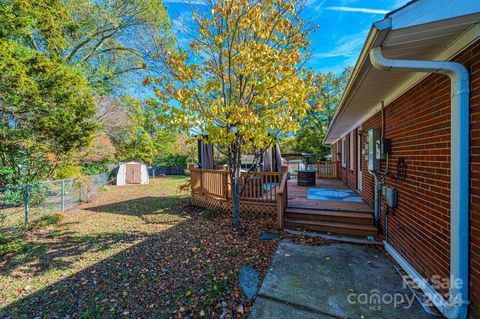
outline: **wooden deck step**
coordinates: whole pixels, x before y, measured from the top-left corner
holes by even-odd
[[[311,206],[307,206],[301,205],[303,206],[293,205],[289,205],[288,208],[296,209],[313,210],[335,211],[349,212],[368,213],[373,214],[374,211],[371,209],[348,208],[339,208],[325,207]]]
[[[291,218],[287,217],[285,220],[285,228],[300,228],[324,232],[354,236],[358,236],[377,235],[377,231],[376,227],[372,225],[360,224],[345,223],[339,222],[332,222],[315,220],[300,218]]]
[[[333,222],[355,224],[369,225],[373,225],[374,220],[373,218],[373,214],[368,212],[358,212],[340,211],[304,209],[298,208],[287,208],[285,212],[285,217],[295,219],[304,219],[321,221],[328,222]]]

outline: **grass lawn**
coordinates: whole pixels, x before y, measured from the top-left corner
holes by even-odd
[[[242,265],[250,265],[264,275],[279,240],[261,241],[257,238],[262,232],[271,230],[272,221],[259,219],[243,220],[241,229],[235,230],[229,227],[229,215],[220,215],[190,206],[188,192],[179,192],[178,187],[186,181],[186,177],[165,177],[151,180],[150,185],[110,186],[105,188],[93,202],[85,204],[75,211],[64,213],[57,224],[36,228],[29,231],[24,239],[26,247],[21,253],[0,256],[0,317],[23,318],[199,318],[216,318],[222,315],[229,317],[247,317],[250,306],[239,287],[238,271]]]

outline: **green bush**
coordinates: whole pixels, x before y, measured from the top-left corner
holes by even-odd
[[[55,179],[60,179],[75,178],[82,175],[82,167],[76,164],[66,164],[61,166],[55,170]]]
[[[206,209],[208,210],[203,211],[202,216],[203,217],[209,220],[212,220],[218,217],[220,213],[218,210],[210,209]]]
[[[24,205],[25,197],[25,191],[24,187],[17,187],[7,190],[5,190],[1,195],[0,199],[0,203],[2,206],[11,207],[15,207],[22,206]]]
[[[9,253],[21,253],[25,252],[28,248],[28,244],[23,240],[21,239],[16,239],[3,234],[0,234],[0,256],[2,256]]]
[[[46,227],[50,225],[54,225],[60,222],[63,218],[64,217],[60,214],[50,214],[43,216],[37,220],[31,222],[28,226],[29,229],[33,229],[42,228]]]
[[[188,157],[183,155],[166,155],[168,156],[161,157],[157,159],[156,158],[155,165],[157,166],[161,166],[159,167],[166,166],[174,166],[183,168],[187,168],[187,161]]]
[[[81,172],[85,175],[89,176],[109,172],[109,164],[107,163],[94,163],[96,164],[91,164],[84,166],[81,170]]]

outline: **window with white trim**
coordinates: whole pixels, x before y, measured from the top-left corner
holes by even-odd
[[[346,137],[342,137],[342,142],[341,159],[342,167],[346,167]]]
[[[354,137],[353,133],[355,132],[351,131],[349,135],[349,166],[350,170],[354,170]]]

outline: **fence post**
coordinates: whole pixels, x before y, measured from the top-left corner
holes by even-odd
[[[64,212],[65,210],[65,181],[66,180],[62,179],[61,184],[61,212]]]
[[[25,190],[25,224],[28,225],[29,219],[29,202],[30,184],[27,184]]]

